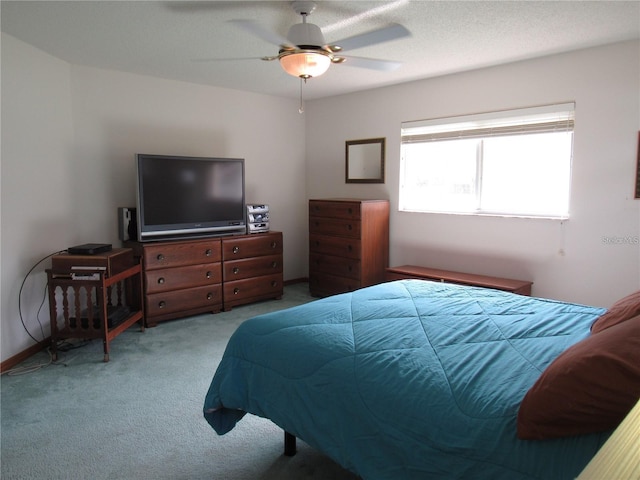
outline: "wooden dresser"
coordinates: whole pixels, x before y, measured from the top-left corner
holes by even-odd
[[[281,232],[270,232],[236,237],[230,237],[222,239],[223,281],[223,302],[224,310],[228,311],[234,306],[272,298],[281,298],[283,294],[283,245]]]
[[[385,281],[385,271],[388,266],[389,252],[389,202],[384,200],[341,199],[311,199],[309,203],[309,283],[311,295],[321,297],[351,291]]]
[[[177,241],[137,244],[137,249],[142,259],[144,284],[145,316],[147,326],[154,326],[161,321],[207,312],[219,312],[222,308],[222,272],[220,239],[205,239],[203,240]]]
[[[256,234],[204,239],[172,241],[153,243],[127,242],[142,259],[144,285],[145,317],[147,326],[155,326],[158,322],[208,312],[216,313],[222,310],[229,310],[234,306],[271,298],[281,298],[283,294],[283,252],[281,231]]]

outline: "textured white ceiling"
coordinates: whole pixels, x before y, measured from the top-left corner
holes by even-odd
[[[265,1],[1,1],[2,31],[71,63],[287,97],[298,98],[299,80],[284,73],[277,62],[263,62],[258,57],[277,54],[278,48],[252,36],[227,20],[250,18],[285,37],[291,25],[301,21],[289,2]],[[328,43],[338,43],[339,39],[386,26],[391,22],[400,23],[411,31],[412,37],[347,52],[356,56],[401,61],[403,66],[392,73],[333,64],[327,74],[310,80],[304,88],[304,98],[312,99],[531,58],[640,37],[640,1],[401,1],[392,2],[348,1],[319,1],[308,21],[321,27]]]

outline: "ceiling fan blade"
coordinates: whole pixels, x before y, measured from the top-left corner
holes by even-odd
[[[345,61],[341,64],[343,65],[356,67],[382,71],[391,71],[395,70],[401,66],[401,62],[378,59],[373,59],[361,57],[344,56]]]
[[[236,20],[229,20],[229,22],[234,24],[240,28],[257,37],[269,43],[277,46],[295,48],[287,38],[269,30],[263,26],[251,20],[234,19]]]
[[[391,24],[393,25],[376,30],[346,38],[346,39],[331,44],[341,47],[341,51],[352,50],[393,40],[410,36],[412,34],[405,27],[399,24]]]

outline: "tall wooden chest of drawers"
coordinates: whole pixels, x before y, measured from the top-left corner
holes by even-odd
[[[346,292],[385,281],[385,271],[388,266],[389,252],[389,202],[384,200],[341,199],[311,199],[309,203],[309,283],[311,295],[320,297]]]

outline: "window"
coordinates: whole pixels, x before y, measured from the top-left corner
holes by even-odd
[[[401,179],[399,205],[401,211],[507,215],[537,217],[568,218],[574,118],[574,103],[563,104],[450,118],[402,123],[401,136]]]

